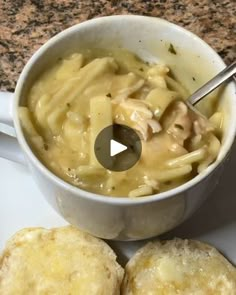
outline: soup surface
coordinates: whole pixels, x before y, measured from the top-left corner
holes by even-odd
[[[74,53],[62,59],[44,72],[32,86],[27,99],[27,105],[19,109],[20,117],[26,137],[39,159],[53,172],[64,180],[85,190],[108,196],[133,197],[139,197],[153,194],[171,189],[189,180],[205,169],[216,159],[221,145],[220,141],[223,118],[222,113],[217,111],[208,119],[191,111],[183,101],[189,96],[187,90],[173,77],[169,68],[164,64],[147,64],[132,53],[121,49],[112,51],[96,49],[97,50],[85,50],[78,53]],[[94,143],[97,135],[104,128],[115,123],[125,125],[134,129],[139,134],[142,141],[142,154],[138,163],[127,171],[119,172],[110,171],[101,166],[94,153]]]

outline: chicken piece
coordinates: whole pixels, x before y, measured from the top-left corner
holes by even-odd
[[[121,106],[128,110],[131,110],[132,114],[135,111],[141,114],[143,114],[143,118],[144,117],[147,119],[151,119],[153,117],[153,113],[152,112],[149,108],[145,101],[138,100],[134,99],[127,99],[127,100],[121,103],[120,102],[120,107]]]
[[[151,119],[147,120],[148,127],[149,126],[151,129],[153,134],[156,133],[160,132],[162,129],[160,124],[157,120],[153,119]]]
[[[192,136],[188,144],[187,148],[190,152],[194,151],[203,147],[205,143],[204,144],[203,136],[200,134]]]
[[[147,168],[157,167],[155,168],[157,169],[163,166],[166,161],[179,156],[183,155],[187,153],[187,150],[175,140],[172,136],[167,133],[163,132],[162,132],[158,134],[157,134],[151,138],[152,139],[145,142],[144,140],[142,143],[142,153],[140,161],[141,165],[142,164]]]
[[[164,116],[162,124],[167,133],[174,137],[177,143],[183,146],[186,139],[190,137],[191,133],[192,125],[192,121],[188,108],[186,104],[180,101],[177,102],[171,105],[167,112]]]
[[[203,135],[209,132],[215,131],[214,130],[214,129],[212,125],[206,118],[202,117],[199,116],[193,123],[193,129],[195,134],[198,135]]]
[[[187,101],[187,106],[189,110],[189,114],[193,123],[193,130],[195,135],[203,135],[209,132],[215,131],[214,130],[214,124],[209,120],[199,111],[190,104]]]
[[[153,190],[158,191],[160,189],[160,185],[158,181],[156,179],[148,177],[146,174],[144,177],[144,183],[149,186],[152,187]]]
[[[124,101],[131,95],[140,89],[144,84],[144,80],[139,80],[137,83],[129,87],[121,89],[118,93],[114,98],[112,101],[114,103],[119,103]]]
[[[139,132],[143,140],[147,140],[150,136],[152,134],[160,132],[162,128],[160,124],[157,120],[153,119],[153,113],[149,108],[145,101],[134,99],[127,99],[119,104],[117,108],[114,110],[115,116],[115,120],[114,118],[115,123],[128,125],[129,127],[133,128]]]
[[[145,82],[144,85],[138,90],[140,91],[138,91],[133,94],[132,93],[132,98],[140,100],[145,100],[148,94],[150,93],[151,89]]]
[[[137,75],[131,72],[127,73],[129,74],[115,75],[109,79],[111,80],[111,82],[110,93],[112,98],[116,97],[121,90],[125,88],[129,88],[136,84],[140,79],[141,78]]]

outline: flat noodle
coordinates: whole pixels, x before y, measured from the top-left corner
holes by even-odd
[[[216,160],[221,146],[220,140],[222,136],[223,120],[223,113],[218,111],[214,114],[206,112],[211,116],[209,120],[200,113],[192,112],[189,105],[184,101],[188,96],[186,89],[172,77],[168,76],[169,68],[163,64],[148,64],[138,58],[133,54],[124,50],[94,49],[73,54],[57,62],[43,73],[33,85],[29,92],[27,104],[29,108],[21,107],[19,111],[22,125],[29,142],[45,165],[60,177],[74,185],[98,194],[113,196],[119,196],[135,198],[149,195],[176,187],[199,174]],[[139,135],[142,142],[142,154],[140,159],[134,166],[123,173],[113,172],[102,167],[95,154],[94,146],[97,136],[103,129],[113,124],[122,124],[134,129]],[[115,158],[106,155],[107,151],[101,151],[111,167]],[[133,154],[125,159],[129,164]],[[214,109],[215,105],[210,108],[206,107],[204,110]],[[109,138],[113,138],[112,129]]]
[[[110,92],[113,98],[120,94],[120,91],[125,89],[129,89],[135,85],[140,81],[140,77],[137,75],[131,72],[129,72],[129,73],[121,75],[120,74],[116,75],[113,76],[111,80],[111,85]]]
[[[85,66],[81,69],[75,77],[70,79],[65,82],[63,86],[51,99],[48,104],[44,105],[43,115],[41,117],[44,119],[39,123],[46,128],[47,126],[47,122],[53,134],[58,134],[60,131],[59,125],[61,121],[65,116],[67,109],[68,111],[67,105],[72,103],[76,98],[79,99],[79,97],[85,89],[87,87],[91,84],[93,80],[107,72],[114,72],[117,70],[117,66],[113,58],[105,58],[101,59],[96,59]]]
[[[156,181],[163,182],[171,181],[177,179],[178,179],[191,173],[192,169],[192,166],[190,165],[185,165],[177,168],[169,169],[168,169],[160,171],[155,171],[149,174],[154,178],[158,180]]]
[[[78,145],[80,148],[80,154],[85,152],[83,151],[89,152],[87,151],[88,139],[88,130],[87,132],[88,123],[85,118],[73,112],[68,112],[67,115],[67,119],[64,123],[62,129],[63,129],[62,133],[65,143],[69,145],[71,149],[71,150],[76,152],[78,149]]]
[[[199,149],[184,155],[174,159],[167,161],[166,166],[170,167],[171,168],[175,168],[180,167],[184,165],[189,165],[199,161],[203,160],[206,155],[206,149],[204,148],[200,148],[202,149]]]
[[[217,135],[221,135],[223,126],[223,116],[222,112],[217,112],[213,114],[209,119],[209,121],[213,126]]]
[[[112,101],[114,103],[118,103],[122,102],[126,99],[133,93],[139,90],[144,84],[144,80],[139,80],[136,84],[130,87],[124,88],[120,90],[118,94]]]
[[[129,192],[128,197],[133,198],[144,196],[147,196],[153,194],[153,190],[151,186],[147,185],[143,185]]]
[[[72,77],[79,71],[83,64],[84,60],[84,58],[82,54],[73,54],[69,59],[65,59],[62,61],[62,65],[59,68],[56,73],[56,78],[60,80],[65,80]]]
[[[111,101],[109,97],[105,96],[97,96],[99,97],[95,97],[91,98],[90,103],[90,157],[90,164],[94,165],[96,167],[101,167],[101,166],[96,157],[94,150],[95,141],[99,133],[105,128],[111,125],[112,125],[112,112]],[[110,138],[112,138],[112,134],[111,133]]]
[[[80,165],[76,170],[76,174],[80,177],[86,177],[97,176],[101,176],[106,174],[106,170],[102,167],[97,167],[90,165]]]
[[[200,173],[208,167],[217,157],[219,153],[221,145],[220,146],[220,142],[215,135],[211,134],[209,134],[208,137],[208,157],[205,158],[205,160],[201,161],[198,167],[198,173]]]
[[[92,61],[88,64],[79,70],[78,75],[73,78],[69,80],[68,81],[70,94],[69,97],[65,96],[63,89],[56,94],[53,98],[50,103],[50,109],[52,110],[59,104],[57,103],[66,102],[71,102],[76,98],[77,94],[81,93],[84,89],[91,84],[93,80],[107,72],[113,72],[113,73],[117,70],[117,66],[113,58],[109,57],[106,58],[96,59]],[[67,84],[66,82],[65,87]]]
[[[169,72],[169,68],[167,66],[160,64],[159,64],[152,66],[147,72],[147,79],[150,85],[154,87],[165,89],[167,89],[166,78],[167,73]]]
[[[42,127],[46,126],[47,121],[47,117],[45,111],[45,105],[46,105],[50,102],[51,98],[51,95],[47,94],[43,94],[39,99],[37,102],[35,109],[35,116],[37,124]]]
[[[176,92],[168,90],[170,89],[165,89],[158,87],[150,91],[145,100],[146,101],[148,102],[151,109],[154,113],[155,117],[158,119],[160,119],[164,112],[170,104],[171,103],[175,100],[179,98],[179,94]]]
[[[19,117],[23,128],[32,144],[34,145],[36,149],[43,151],[44,147],[44,143],[43,139],[38,133],[35,128],[31,118],[29,109],[26,107],[20,107],[19,110]]]

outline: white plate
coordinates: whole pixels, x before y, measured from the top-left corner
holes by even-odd
[[[26,168],[3,159],[0,159],[0,250],[2,250],[6,241],[18,230],[25,227],[32,227],[36,226],[49,227],[61,226],[67,223],[49,206],[36,186],[32,178]],[[193,238],[208,242],[215,246],[221,251],[236,265],[236,180],[234,172],[236,171],[236,145],[235,143],[232,155],[220,183],[212,195],[193,217],[177,228],[164,236],[170,238],[176,236],[184,238]],[[127,260],[139,247],[143,245],[146,241],[140,242],[110,242],[110,245],[114,248],[118,255],[119,260],[123,265]]]

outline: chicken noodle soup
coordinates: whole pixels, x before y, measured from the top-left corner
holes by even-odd
[[[189,180],[206,168],[216,159],[221,145],[220,141],[223,118],[221,112],[216,112],[208,119],[191,111],[183,101],[189,96],[187,90],[177,81],[172,76],[169,68],[164,64],[148,64],[138,58],[133,54],[124,50],[85,50],[81,53],[74,53],[59,61],[43,73],[33,85],[27,99],[27,105],[19,109],[21,122],[27,139],[38,157],[50,170],[66,181],[81,188],[95,193],[109,196],[134,197],[146,196],[171,189]],[[127,171],[121,172],[115,172],[107,170],[98,162],[94,153],[94,144],[96,137],[101,130],[114,123],[129,126],[139,133],[142,141],[142,155],[137,164]]]

